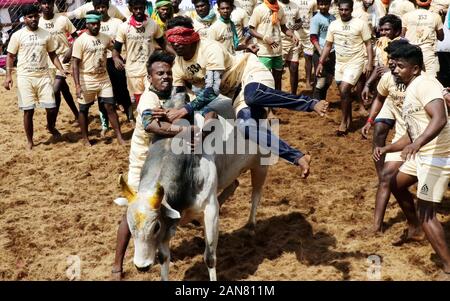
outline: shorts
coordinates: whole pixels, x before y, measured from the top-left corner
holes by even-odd
[[[294,45],[291,40],[287,37],[283,37],[285,38],[282,41],[282,53],[283,53],[282,57],[284,61],[288,61],[298,63],[299,61],[299,57],[300,51],[299,46]]]
[[[284,66],[284,64],[282,56],[268,57],[260,57],[262,56],[258,57],[261,63],[264,64],[265,67],[270,70],[274,69],[275,70],[282,71]]]
[[[149,136],[143,137],[142,143],[136,143],[134,137],[138,133],[135,131],[132,138],[131,143],[129,158],[129,168],[127,181],[130,186],[137,192],[140,181],[141,172],[148,154],[148,150],[151,143]]]
[[[313,44],[311,43],[310,38],[309,32],[308,32],[304,30],[299,30],[298,33],[299,33],[300,45],[302,49],[304,55],[312,56],[315,48]]]
[[[404,162],[399,171],[401,172],[418,178],[417,197],[422,200],[431,202],[440,203],[448,187],[450,176],[450,158],[425,157],[417,154],[415,160],[411,160]]]
[[[100,102],[115,104],[111,82],[110,82],[109,78],[103,78],[95,81],[91,79],[89,81],[85,81],[82,79],[80,79],[80,82],[82,90],[82,98],[77,100],[80,105],[91,105],[98,98]]]
[[[145,90],[145,85],[146,77],[148,76],[134,77],[128,77],[127,75],[127,84],[129,92],[132,95],[138,94],[139,95],[143,94],[143,93]]]
[[[56,106],[54,95],[52,81],[49,75],[41,77],[37,77],[17,76],[17,85],[18,105],[20,110],[31,110],[36,108],[36,104],[40,107],[48,109],[57,107]]]
[[[364,69],[365,65],[368,61],[359,59],[357,60],[344,63],[340,62],[336,62],[335,71],[335,81],[338,82],[342,81],[350,84],[353,86],[355,86],[359,79]]]

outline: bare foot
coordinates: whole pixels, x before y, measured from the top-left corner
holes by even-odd
[[[314,107],[314,111],[320,115],[320,116],[324,116],[327,112],[329,104],[326,100],[320,100]]]
[[[121,269],[116,271],[116,270],[113,269],[111,272],[111,276],[110,280],[113,281],[121,281],[123,278],[123,273]]]
[[[417,229],[412,230],[414,229],[405,230],[398,240],[392,242],[393,247],[394,246],[400,246],[406,243],[415,242],[420,242],[425,240],[425,235],[421,228]]]
[[[341,123],[337,131],[336,130],[336,135],[339,136],[344,136],[348,134],[348,131],[349,125],[347,125],[343,122],[341,122]]]
[[[59,140],[62,136],[60,132],[56,129],[49,130],[50,134],[51,132],[52,138],[55,141]]]
[[[119,145],[126,145],[126,142],[121,138],[117,138],[117,141]]]
[[[30,151],[31,151],[34,145],[34,143],[32,142],[27,142],[27,144],[26,149]]]
[[[306,179],[309,175],[310,168],[311,156],[309,155],[305,155],[298,160],[298,166],[300,167],[301,171],[301,178]]]
[[[84,139],[82,139],[82,144],[87,147],[91,147],[92,146],[91,142],[87,139],[82,138]]]
[[[369,116],[369,112],[365,109],[363,105],[360,105],[358,112],[359,115],[363,117],[365,117]]]

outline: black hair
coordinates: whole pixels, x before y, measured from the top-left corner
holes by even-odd
[[[91,10],[87,12],[86,11],[86,15],[96,15],[101,16],[101,13],[95,10]]]
[[[317,3],[320,3],[331,4],[332,0],[317,0]]]
[[[23,6],[21,9],[22,16],[25,16],[33,14],[39,13],[39,7],[33,4],[30,4]]]
[[[132,7],[136,5],[142,5],[146,6],[147,5],[147,1],[145,0],[128,0],[128,4],[131,8]]]
[[[418,65],[422,70],[424,65],[423,62],[423,54],[421,48],[418,46],[407,43],[408,44],[404,44],[400,45],[393,50],[390,54],[391,57],[395,59],[400,59],[404,60],[410,64],[414,65]]]
[[[220,3],[227,3],[232,7],[234,7],[234,0],[217,0],[217,7],[221,6],[220,5]]]
[[[338,5],[340,8],[341,4],[349,4],[349,6],[353,9],[354,2],[352,1],[354,0],[339,0]]]
[[[40,4],[44,2],[47,3],[55,3],[55,0],[38,0],[38,4],[39,2]]]
[[[409,43],[407,39],[402,38],[389,42],[388,45],[383,50],[389,54],[393,53],[397,48],[402,46],[403,45],[409,45]]]
[[[162,50],[156,50],[150,56],[147,62],[147,70],[150,75],[152,64],[156,62],[164,62],[172,66],[174,61],[175,57],[174,55],[166,51]]]
[[[391,24],[394,31],[397,32],[401,32],[402,28],[402,23],[401,19],[397,16],[392,14],[388,14],[384,16],[379,20],[379,27],[380,27],[386,23],[390,23]]]
[[[166,27],[167,29],[171,29],[175,27],[181,26],[182,27],[193,29],[193,22],[191,18],[183,16],[177,16],[169,20],[168,21]]]
[[[194,5],[200,2],[203,2],[209,5],[210,7],[211,5],[209,1],[210,0],[192,0],[192,4],[194,4]]]
[[[101,5],[106,5],[108,8],[110,4],[110,0],[92,0],[92,3],[94,7]]]

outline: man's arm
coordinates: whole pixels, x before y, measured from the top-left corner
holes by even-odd
[[[411,140],[408,134],[403,135],[399,140],[392,144],[381,147],[378,146],[374,148],[373,153],[373,158],[375,161],[379,161],[384,154],[389,153],[402,151],[406,146],[410,145],[411,141]]]
[[[370,76],[372,72],[373,68],[373,50],[371,41],[370,39],[366,41],[365,42],[366,50],[368,57],[368,62],[366,66],[365,71],[366,78]]]
[[[5,89],[10,90],[13,84],[12,77],[12,71],[16,55],[9,52],[7,53],[6,70],[6,74],[4,84]]]
[[[75,57],[72,58],[73,70],[73,77],[76,89],[76,94],[77,98],[81,98],[81,93],[80,78],[79,69],[80,59]]]
[[[369,116],[365,125],[361,130],[363,137],[367,139],[368,137],[368,133],[373,124],[376,117],[380,111],[383,105],[386,98],[386,96],[383,96],[378,93],[373,103],[372,103],[370,111]]]
[[[299,41],[297,37],[295,36],[293,31],[287,28],[288,27],[284,24],[280,25],[282,31],[286,36],[290,37],[295,45],[297,45]]]
[[[316,34],[310,34],[310,39],[311,43],[312,43],[319,54],[320,55],[322,54],[322,50],[319,43],[318,35]]]
[[[326,43],[322,52],[321,56],[320,56],[316,72],[317,76],[321,76],[322,71],[324,62],[326,61],[329,55],[332,48],[333,44],[332,42],[326,41]]]
[[[51,51],[53,52],[48,52],[48,54],[52,62],[55,66],[61,73],[61,74],[65,74],[65,71],[61,64],[61,63],[55,51]]]
[[[72,44],[69,48],[64,55],[64,57],[62,63],[68,63],[70,60],[72,56],[73,42]],[[73,32],[71,35],[74,41],[78,38],[78,36],[77,32]]]
[[[402,159],[408,160],[415,157],[415,154],[419,151],[421,147],[425,145],[438,136],[441,131],[447,123],[447,113],[445,109],[444,101],[441,97],[440,99],[435,99],[428,103],[424,107],[426,112],[431,118],[430,122],[422,134],[412,143],[404,148],[402,152]]]
[[[268,44],[273,48],[277,48],[278,47],[278,43],[275,42],[271,36],[264,36],[256,31],[255,27],[251,26],[249,26],[249,31],[252,36],[263,41]]]
[[[120,70],[124,70],[125,66],[123,58],[120,55],[122,49],[122,45],[124,45],[116,40],[114,43],[114,47],[112,51],[112,56],[116,69]]]
[[[443,41],[444,39],[444,32],[442,28],[438,30],[436,30],[436,36],[439,41]]]

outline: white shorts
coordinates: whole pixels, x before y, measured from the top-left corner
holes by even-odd
[[[365,59],[365,61],[359,60],[354,61],[350,61],[345,63],[340,62],[336,62],[335,71],[335,81],[338,82],[342,81],[350,84],[353,86],[355,86],[359,79],[362,73],[367,62]]]
[[[20,110],[29,110],[34,109],[38,106],[44,108],[55,108],[56,106],[53,89],[52,81],[49,75],[41,77],[17,76],[17,85],[18,105]]]
[[[448,187],[450,176],[450,158],[425,157],[425,156],[416,155],[415,160],[406,161],[400,168],[400,172],[416,177],[418,178],[417,197],[422,200],[431,202],[440,203]]]

